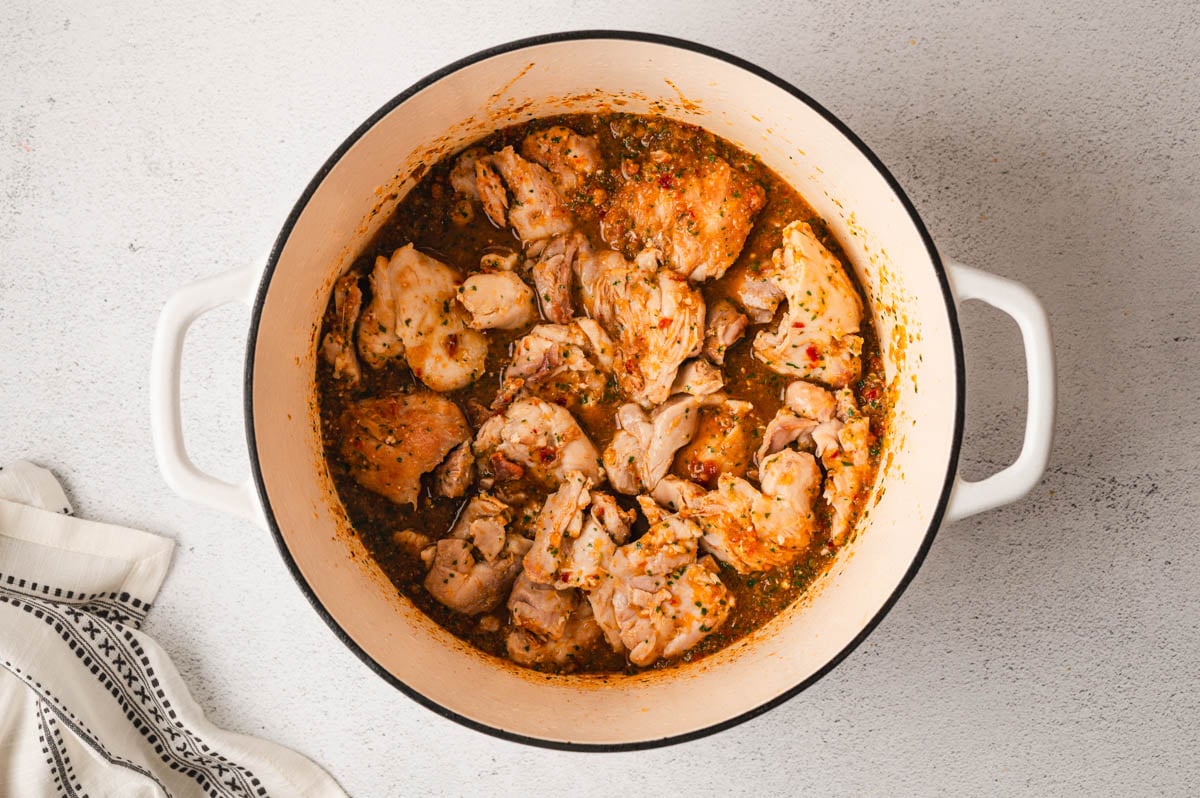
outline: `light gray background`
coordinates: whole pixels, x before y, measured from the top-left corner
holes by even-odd
[[[1195,794],[1200,787],[1200,621],[1200,453],[1195,397],[1200,387],[1200,18],[1190,2],[1057,4],[1018,0],[990,10],[959,2],[763,4],[734,10],[696,2],[613,4],[503,2],[476,7],[293,3],[255,9],[242,2],[65,4],[20,0],[0,8],[0,461],[25,456],[63,476],[80,515],[154,530],[179,540],[178,556],[148,627],[172,655],[215,722],[291,745],[321,762],[355,795],[498,793],[593,795],[679,793],[950,794]],[[587,755],[543,751],[491,739],[442,719],[401,696],[340,645],[292,583],[267,533],[175,498],[158,476],[148,431],[148,360],[156,315],[172,289],[265,254],[291,203],[326,156],[370,113],[417,78],[476,49],[533,33],[585,27],[639,28],[698,40],[757,62],[811,93],[860,134],[904,185],[944,253],[1030,285],[1049,309],[1057,340],[1061,394],[1057,441],[1048,475],[1023,503],[943,528],[921,572],[887,619],[847,661],[806,693],[755,721],[699,742],[642,753]],[[232,479],[246,473],[239,404],[246,310],[228,307],[203,319],[187,342],[184,388],[188,443],[203,466]],[[964,462],[968,475],[981,476],[1014,457],[1022,429],[1023,367],[1015,325],[981,305],[963,313],[970,391]]]

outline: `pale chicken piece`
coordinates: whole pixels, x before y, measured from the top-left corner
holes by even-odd
[[[626,430],[617,430],[613,438],[602,454],[602,462],[610,484],[615,491],[627,495],[636,494],[643,488],[638,466],[642,456],[643,449],[637,437]]]
[[[580,601],[567,620],[562,633],[558,638],[544,638],[520,628],[514,629],[507,638],[506,645],[509,656],[516,662],[523,665],[551,665],[562,667],[580,661],[583,655],[600,641],[602,633],[593,616],[592,610],[588,602]]]
[[[542,166],[524,159],[508,146],[488,157],[476,159],[477,188],[486,213],[497,226],[510,225],[524,244],[539,241],[569,232],[574,225],[573,218],[554,182],[552,175]]]
[[[615,550],[616,544],[627,540],[633,519],[631,514],[621,510],[612,497],[602,493],[589,493],[590,481],[573,473],[559,489],[548,497],[534,522],[535,542],[523,561],[525,569],[533,581],[562,590],[572,588],[592,589],[598,584],[606,563]]]
[[[700,410],[696,429],[691,439],[675,456],[672,468],[679,476],[703,485],[707,488],[715,488],[720,475],[724,473],[743,478],[750,470],[757,426],[753,404],[741,400],[725,399],[717,404],[712,404]]]
[[[710,361],[718,366],[723,365],[726,354],[744,335],[749,322],[747,316],[737,310],[733,304],[725,299],[719,299],[708,308],[705,337],[703,348],[703,353]]]
[[[756,456],[757,462],[762,462],[768,455],[783,449],[794,441],[805,447],[813,447],[818,458],[831,447],[837,447],[837,437],[844,423],[835,416],[837,406],[834,396],[824,388],[805,381],[795,381],[785,389],[785,403],[768,424]]]
[[[659,250],[667,267],[681,276],[696,281],[720,278],[739,255],[756,217],[766,201],[766,190],[743,173],[734,169],[724,159],[715,158],[696,168],[684,166],[668,153],[655,152],[618,189],[603,220],[601,235],[609,245],[630,255],[648,247]]]
[[[322,343],[322,353],[333,368],[334,378],[344,380],[351,385],[357,385],[361,377],[361,371],[355,349],[355,333],[362,307],[363,296],[359,284],[359,273],[351,272],[340,277],[334,285],[334,300],[335,318]]]
[[[424,582],[425,589],[439,602],[452,609],[471,616],[494,610],[509,592],[521,569],[521,560],[532,545],[530,540],[508,531],[512,508],[490,496],[481,494],[473,498],[463,510],[449,536],[424,551],[422,557],[428,561],[430,569]]]
[[[862,302],[840,262],[822,245],[807,222],[793,222],[783,230],[783,246],[773,253],[771,267],[763,274],[786,293],[788,308],[775,331],[760,331],[753,344],[756,357],[777,373],[817,381],[835,387],[842,387],[857,379],[861,371],[862,339],[858,334],[863,313]]]
[[[594,482],[578,472],[569,473],[561,486],[547,497],[534,523],[534,543],[524,560],[525,570],[535,582],[557,586],[566,580],[560,578],[561,567],[568,558],[571,542],[580,535],[584,525],[584,512],[591,500],[589,489]]]
[[[476,273],[468,277],[458,289],[458,300],[471,316],[466,323],[475,330],[492,329],[514,330],[525,327],[532,323],[537,317],[533,291],[516,273],[504,271],[492,273]]]
[[[824,497],[832,509],[831,539],[838,544],[845,542],[858,510],[866,496],[872,474],[870,452],[875,443],[868,418],[861,414],[850,389],[842,389],[837,396],[838,415],[843,424],[837,435],[836,446],[829,446],[820,454],[826,469]]]
[[[668,398],[679,368],[685,360],[698,354],[702,348],[705,308],[701,294],[684,279],[665,269],[655,271],[628,262],[618,253],[607,251],[577,258],[576,267],[588,315],[599,321],[613,338],[615,345],[615,375],[622,393],[629,399],[645,407],[656,407]]]
[[[488,218],[498,227],[504,228],[507,224],[507,214],[509,199],[504,182],[491,157],[484,155],[478,155],[472,159],[476,185],[475,196],[479,199]]]
[[[689,501],[685,514],[698,524],[703,534],[702,545],[705,550],[743,574],[787,565],[805,553],[817,528],[817,521],[813,506],[820,493],[821,473],[813,456],[789,448],[768,457],[760,466],[761,491],[742,478],[722,474],[716,489]]]
[[[686,393],[696,396],[707,396],[721,391],[724,386],[724,380],[720,369],[704,358],[698,358],[687,362],[680,368],[671,389],[672,394]]]
[[[499,555],[492,561],[477,559],[469,542],[458,538],[441,539],[432,548],[431,568],[424,581],[424,587],[436,600],[453,610],[469,615],[476,615],[491,611],[501,604],[521,569],[521,558],[531,543],[527,539],[514,535],[509,535]]]
[[[660,511],[669,511],[667,514],[683,511],[707,492],[703,487],[692,481],[669,474],[662,479],[651,493],[650,499]],[[639,501],[642,505],[643,512],[651,520],[646,512],[647,506],[639,495]]]
[[[613,486],[619,490],[630,494],[653,489],[670,468],[676,452],[691,440],[696,431],[702,398],[687,394],[678,394],[648,414],[637,404],[629,403],[619,408],[617,414],[618,432],[604,453],[603,460]]]
[[[463,413],[454,402],[428,390],[359,400],[348,404],[340,420],[341,429],[340,450],[353,478],[362,486],[400,505],[415,504],[421,489],[421,476],[437,467],[452,449],[469,440],[471,432]]]
[[[587,590],[594,589],[601,581],[608,561],[615,552],[616,546],[628,540],[634,516],[633,511],[623,511],[611,496],[601,493],[592,493],[592,502],[579,535],[566,548],[566,556],[559,568],[557,585],[567,585]]]
[[[731,273],[727,281],[729,289],[749,318],[749,321],[755,324],[763,324],[772,321],[780,304],[786,299],[786,295],[782,289],[772,281],[761,275],[740,268],[736,271]]]
[[[396,320],[396,287],[389,270],[389,259],[379,255],[369,276],[372,299],[361,315],[358,331],[358,348],[361,358],[372,368],[378,370],[391,360],[404,356],[404,346]]]
[[[552,586],[536,582],[526,570],[517,576],[507,603],[513,625],[520,627],[542,638],[557,639],[563,635],[569,617],[580,602],[577,590],[559,590]]]
[[[587,254],[591,252],[590,244],[583,234],[576,231],[554,238],[542,249],[532,267],[532,275],[542,313],[549,321],[561,324],[570,322],[574,314],[572,295],[573,275],[575,260],[580,252]]]
[[[475,438],[474,450],[486,475],[493,480],[528,478],[543,486],[556,487],[565,481],[571,472],[578,472],[598,485],[604,479],[598,452],[569,411],[564,408],[534,397],[517,400],[502,413],[487,420],[480,428]]]
[[[429,536],[411,529],[406,529],[393,532],[392,541],[395,546],[414,557],[419,557],[423,551],[432,545],[433,541]]]
[[[501,387],[492,405],[492,409],[502,409],[521,396],[535,394],[548,401],[565,406],[589,420],[598,421],[609,393],[613,349],[611,341],[595,321],[581,318],[567,325],[549,324],[538,325],[514,344],[512,362],[505,368]]]
[[[434,491],[436,495],[452,498],[462,497],[474,482],[476,472],[474,455],[471,449],[471,444],[468,439],[452,450],[434,472]]]
[[[476,163],[479,159],[487,156],[486,149],[479,147],[470,147],[458,155],[449,175],[450,186],[457,192],[471,199],[479,200],[480,194],[477,185]]]
[[[378,258],[371,276],[372,302],[360,325],[359,348],[370,365],[377,368],[388,359],[402,355],[415,376],[435,391],[448,391],[465,387],[483,374],[487,352],[487,340],[481,333],[468,327],[466,311],[455,301],[461,280],[460,275],[451,267],[420,252],[409,244],[395,251],[389,260]]]
[[[649,665],[661,657],[678,656],[716,629],[726,620],[733,604],[732,597],[717,575],[711,560],[696,563],[697,541],[701,530],[691,521],[675,516],[667,516],[656,523],[638,540],[620,547],[609,560],[606,577],[587,595],[596,619],[615,651],[627,650],[630,661],[639,666]]]
[[[603,168],[598,140],[595,136],[584,136],[565,126],[554,126],[531,134],[522,141],[521,152],[524,157],[539,164],[549,170],[557,187],[565,196],[579,189],[586,178]]]

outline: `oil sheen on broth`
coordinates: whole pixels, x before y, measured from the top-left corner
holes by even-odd
[[[837,382],[836,369],[815,369],[809,382],[822,388],[825,399],[838,395],[838,412],[830,418],[807,418],[790,410],[784,394],[797,380],[794,363],[773,369],[755,343],[756,336],[790,325],[788,333],[796,336],[838,313],[819,303],[831,282],[815,278],[819,297],[806,287],[788,297],[813,297],[812,316],[801,316],[779,287],[767,291],[776,305],[756,309],[753,290],[775,273],[773,254],[784,246],[785,233],[801,222],[851,281],[854,275],[823,221],[793,188],[751,155],[700,128],[659,117],[605,114],[546,118],[498,131],[478,143],[476,168],[454,156],[432,167],[404,199],[340,284],[343,303],[331,299],[321,327],[326,357],[319,358],[316,378],[325,451],[332,479],[349,520],[371,555],[399,591],[450,632],[498,658],[512,656],[514,632],[538,651],[514,656],[526,666],[554,672],[626,672],[670,666],[712,653],[764,624],[801,595],[844,543],[874,478],[887,413],[879,347],[864,297],[856,283],[851,286],[862,311],[859,355],[849,354],[859,372]],[[613,614],[604,633],[583,634],[566,652],[552,650],[563,620],[525,624],[509,609],[507,595],[488,610],[468,614],[449,607],[426,587],[431,560],[447,555],[436,542],[447,537],[469,501],[481,495],[504,498],[512,508],[505,532],[535,541],[542,504],[559,484],[533,478],[534,467],[511,466],[525,475],[504,483],[508,459],[468,448],[463,458],[479,460],[463,496],[438,496],[437,473],[422,475],[415,503],[401,504],[360,475],[380,449],[404,458],[405,435],[427,432],[402,425],[391,442],[387,433],[364,455],[360,438],[348,447],[349,421],[371,399],[426,394],[430,373],[414,366],[415,350],[393,355],[385,346],[368,361],[364,336],[385,328],[388,314],[372,314],[385,260],[405,246],[453,268],[457,285],[471,274],[509,270],[534,289],[533,266],[562,234],[522,240],[518,226],[517,214],[546,199],[536,193],[526,204],[519,170],[542,160],[540,190],[551,184],[561,209],[569,210],[569,235],[583,235],[594,259],[610,247],[620,250],[625,264],[652,284],[656,273],[669,272],[687,258],[689,241],[655,225],[680,226],[703,245],[714,235],[718,246],[702,250],[698,261],[711,267],[712,251],[734,262],[707,275],[693,272],[671,286],[687,285],[701,297],[711,322],[718,306],[747,325],[745,332],[719,353],[705,346],[705,366],[718,368],[724,387],[688,406],[699,416],[697,436],[732,442],[715,456],[705,458],[705,445],[695,439],[674,453],[667,481],[677,485],[687,479],[691,496],[707,493],[718,500],[737,476],[754,493],[765,491],[757,455],[765,432],[775,431],[787,456],[818,475],[822,484],[807,491],[811,539],[780,554],[766,529],[771,512],[737,516],[731,536],[755,535],[752,519],[759,519],[766,560],[737,555],[745,546],[722,547],[719,530],[711,546],[708,532],[731,520],[713,511],[668,505],[661,512],[682,520],[683,538],[671,545],[696,550],[688,566],[679,566],[666,575],[639,572],[628,584],[622,583],[599,605]],[[460,409],[473,436],[491,416],[504,413],[501,384],[519,341],[554,312],[548,295],[538,290],[537,317],[513,329],[486,328],[466,334],[487,344],[473,379],[439,393]],[[626,387],[652,381],[650,374],[628,381],[601,368],[593,375],[592,391],[578,389],[570,370],[565,384],[529,378],[522,396],[540,397],[568,408],[599,454],[618,436],[617,410],[631,401]],[[613,369],[649,367],[651,356],[637,362],[622,349],[661,333],[653,331],[675,321],[658,314],[644,333],[629,329],[635,322],[604,309],[597,311],[618,355]],[[652,525],[635,496],[618,492],[602,468],[589,493],[609,495],[632,522],[627,543],[616,547],[631,562]],[[567,278],[566,299],[574,318],[584,318],[599,300],[584,298],[581,271],[584,255],[579,253]],[[602,618],[591,610],[592,594],[571,586],[570,623],[596,624]],[[801,339],[797,357],[824,362],[827,346],[845,349],[846,341],[818,338]],[[704,595],[719,600],[712,612],[671,623],[661,620],[685,602],[700,607]],[[748,232],[702,225],[707,210],[715,220],[742,213]],[[538,584],[534,595],[553,603],[569,593]],[[564,143],[565,130],[590,144],[582,154]],[[482,563],[481,549],[469,539],[457,546]],[[498,222],[489,217],[487,202],[506,201]],[[643,400],[641,413],[651,418],[663,401]],[[459,359],[467,338],[451,335],[449,345]],[[701,593],[690,593],[680,585],[690,578],[701,579]],[[511,146],[516,157],[505,165],[493,155]],[[362,295],[357,308],[343,296],[348,285]],[[671,202],[667,223],[654,219]],[[557,547],[542,546],[545,557],[558,556]],[[526,140],[541,135],[542,153]],[[706,629],[706,619],[723,615],[723,621]],[[767,427],[778,417],[793,424]],[[356,361],[350,378],[344,358]],[[487,193],[499,178],[499,192]],[[680,637],[674,648],[664,639]],[[456,317],[471,319],[460,307]],[[643,483],[637,493],[652,493]],[[686,626],[694,639],[688,644]]]

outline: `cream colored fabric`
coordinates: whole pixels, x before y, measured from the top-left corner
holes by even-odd
[[[0,470],[0,796],[40,797],[45,796],[212,796],[307,796],[323,798],[345,795],[324,771],[295,752],[269,742],[219,729],[207,720],[165,653],[139,629],[164,579],[172,557],[174,542],[145,532],[73,518],[64,491],[50,472],[20,461]]]

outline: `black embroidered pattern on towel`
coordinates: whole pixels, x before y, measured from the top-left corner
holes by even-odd
[[[71,730],[73,734],[90,747],[102,758],[111,764],[125,768],[144,776],[158,785],[162,792],[167,793],[165,785],[151,772],[126,759],[113,755],[87,727],[46,688],[37,680],[10,661],[2,660],[0,665],[22,680],[36,692],[49,709],[57,715],[59,722]]]
[[[68,798],[79,798],[83,793],[83,789],[74,772],[74,768],[69,759],[55,713],[39,699],[36,703],[40,731],[39,740],[43,746],[43,753],[47,755],[47,761],[53,775],[53,781],[61,796]]]
[[[266,791],[259,779],[247,769],[230,761],[181,724],[151,667],[143,649],[132,633],[118,624],[110,624],[69,605],[60,606],[52,602],[29,602],[26,596],[10,589],[0,579],[0,602],[10,604],[51,625],[97,679],[117,701],[129,721],[146,739],[167,766],[192,779],[213,798],[240,798],[253,795],[266,796]],[[162,724],[162,731],[169,739],[159,739],[154,724]]]
[[[60,604],[68,604],[97,617],[113,622],[139,628],[152,605],[125,592],[85,593],[63,589],[0,573],[0,587],[15,593],[37,599],[44,599]]]

